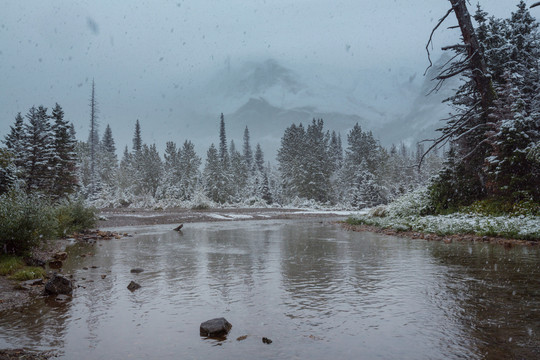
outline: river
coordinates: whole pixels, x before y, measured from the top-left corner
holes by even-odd
[[[343,231],[339,226],[310,219],[303,221],[270,220],[186,224],[181,234],[170,230],[170,226],[135,227],[127,229],[134,237],[99,242],[95,245],[77,244],[71,247],[63,272],[73,275],[77,285],[72,299],[63,304],[43,297],[16,311],[0,313],[0,348],[54,349],[62,359],[412,359],[467,359],[540,358],[540,252],[537,248],[517,247],[506,249],[501,246],[481,243],[444,243],[393,237],[379,234]],[[226,340],[204,339],[199,334],[200,322],[222,316],[232,323],[232,330]],[[126,287],[133,279],[143,287],[131,293]],[[145,269],[139,275],[129,271],[137,267]],[[272,344],[263,344],[262,337],[272,339]]]

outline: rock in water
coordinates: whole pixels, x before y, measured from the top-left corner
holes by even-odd
[[[140,288],[142,288],[140,287],[142,286],[137,283],[133,281],[131,281],[127,287],[129,290],[133,292],[134,291]]]
[[[45,293],[52,295],[60,295],[58,294],[68,295],[72,293],[73,288],[72,281],[62,275],[55,273],[51,279],[46,283],[45,288]]]
[[[145,270],[141,268],[134,268],[129,271],[132,273],[141,273]]]
[[[262,341],[264,344],[271,344],[272,342],[272,340],[268,338],[264,337],[263,336]]]
[[[68,255],[67,256],[67,252],[57,252],[54,256],[53,255],[54,259],[62,261],[66,260]]]
[[[176,231],[181,231],[182,227],[183,229],[183,224],[180,224],[180,225],[173,229]]]
[[[228,334],[232,326],[225,318],[214,318],[216,319],[209,320],[201,323],[200,328],[200,335],[208,337],[222,337]]]
[[[60,269],[63,265],[62,261],[58,260],[50,260],[48,264],[51,269]]]

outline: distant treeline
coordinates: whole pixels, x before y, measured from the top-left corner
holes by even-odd
[[[413,153],[403,145],[393,146],[388,150],[379,145],[371,133],[363,131],[357,123],[347,135],[347,148],[343,149],[340,135],[325,129],[323,119],[315,120],[306,126],[293,124],[285,130],[277,156],[277,167],[265,161],[264,154],[258,143],[253,151],[248,127],[244,129],[242,149],[238,151],[234,141],[227,142],[224,114],[220,116],[218,145],[210,144],[203,166],[201,157],[195,152],[193,143],[187,139],[179,148],[174,141],[168,141],[162,157],[155,146],[143,143],[140,122],[136,121],[131,150],[126,146],[119,162],[112,132],[108,125],[101,138],[95,132],[85,141],[75,141],[73,127],[63,120],[63,113],[57,104],[51,116],[47,116],[45,107],[31,108],[27,116],[27,124],[18,114],[11,132],[5,139],[2,168],[2,186],[3,192],[16,181],[24,184],[25,188],[38,190],[59,196],[76,192],[99,206],[211,206],[217,204],[238,204],[243,206],[296,205],[309,201],[315,203],[360,208],[385,203],[426,181],[438,168],[442,161],[436,154],[431,155],[420,170],[415,165],[424,151],[421,145]],[[19,146],[29,143],[30,129],[41,134],[35,137],[41,141],[33,146]],[[33,124],[36,112],[41,125],[35,129]],[[43,164],[39,171],[32,170],[32,163]],[[33,148],[50,149],[38,153]]]

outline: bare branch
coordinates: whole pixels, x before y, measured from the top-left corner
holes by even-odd
[[[425,69],[424,76],[427,72],[427,71],[433,64],[431,60],[429,49],[429,45],[432,44],[432,41],[434,33],[449,15],[453,10],[453,8],[450,8],[444,16],[440,19],[439,20],[435,27],[433,28],[428,41],[426,45],[426,49],[430,65]]]
[[[469,46],[465,44],[456,44],[454,45],[447,46],[440,48],[444,51],[452,49],[452,50],[457,49],[465,49]]]
[[[457,119],[453,125],[444,133],[436,139],[422,140],[421,142],[433,141],[433,143],[422,155],[416,167],[420,168],[422,164],[424,159],[432,150],[438,146],[443,146],[450,141],[450,139],[454,136],[456,132],[463,128],[468,122],[467,119],[469,115],[482,102],[478,101],[468,110],[459,116],[455,115],[448,118],[447,120]],[[474,152],[478,147],[471,151]],[[468,154],[465,158],[471,155],[472,154]]]
[[[445,74],[441,74],[436,77],[436,79],[441,80],[445,80],[452,77],[457,75],[468,69],[468,67],[463,67],[453,72]]]
[[[540,6],[540,2],[537,2],[533,4],[529,7],[532,8],[533,8],[537,6]]]

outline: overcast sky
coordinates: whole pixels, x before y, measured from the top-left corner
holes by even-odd
[[[329,1],[325,0],[263,0],[115,1],[94,0],[88,1],[0,0],[0,138],[6,134],[17,112],[27,113],[29,107],[42,104],[50,108],[57,102],[64,107],[67,118],[75,123],[79,138],[85,139],[88,132],[90,84],[95,78],[101,125],[110,123],[115,137],[131,136],[132,129],[125,126],[139,118],[144,127],[159,126],[161,119],[177,115],[175,107],[182,106],[179,92],[188,90],[214,69],[223,66],[227,60],[234,63],[250,59],[272,58],[295,64],[317,64],[333,67],[341,73],[356,69],[389,69],[407,67],[421,74],[428,64],[424,48],[431,29],[450,6],[448,0],[378,0]],[[518,2],[509,0],[485,0],[480,2],[489,13],[499,17],[508,16]],[[434,36],[435,50],[456,40],[456,30],[446,30],[446,26]],[[455,25],[452,17],[446,25]],[[151,142],[163,139],[144,139]]]

